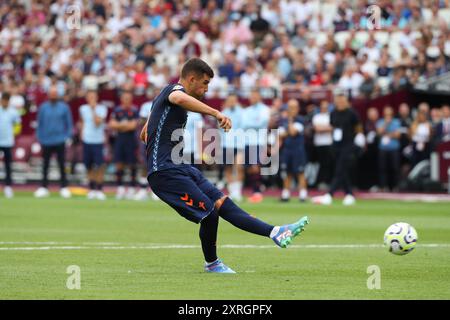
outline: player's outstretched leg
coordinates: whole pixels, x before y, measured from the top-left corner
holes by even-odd
[[[280,247],[285,248],[291,243],[293,239],[301,233],[309,222],[309,220],[306,216],[294,223],[281,226],[272,226],[250,215],[237,206],[231,199],[225,198],[218,212],[220,217],[221,217],[240,229],[256,234],[269,237]]]

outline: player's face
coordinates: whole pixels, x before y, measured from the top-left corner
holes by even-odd
[[[189,94],[193,96],[198,99],[203,98],[203,97],[206,93],[208,90],[208,86],[210,82],[210,78],[208,75],[204,74],[201,76],[192,76],[189,80],[189,86],[190,86],[189,90]]]

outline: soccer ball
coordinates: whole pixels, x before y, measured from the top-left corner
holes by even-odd
[[[399,223],[392,224],[386,231],[384,235],[384,245],[388,248],[391,253],[398,255],[404,255],[410,252],[415,248],[418,237],[416,230],[412,226],[407,223],[401,222],[397,222]]]

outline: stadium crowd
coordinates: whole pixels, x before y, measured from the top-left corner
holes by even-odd
[[[450,67],[449,1],[369,1],[365,0],[351,1],[235,1],[219,0],[199,1],[121,1],[91,0],[87,1],[45,0],[38,1],[6,0],[0,6],[0,92],[5,102],[22,116],[32,108],[41,109],[37,96],[48,98],[51,90],[66,103],[75,98],[85,98],[90,90],[117,89],[122,95],[147,93],[149,100],[166,84],[176,82],[180,66],[191,57],[200,57],[212,66],[216,75],[212,80],[207,97],[227,98],[231,91],[248,100],[251,107],[262,103],[258,97],[252,97],[255,88],[272,90],[275,94],[268,112],[267,128],[278,128],[287,114],[288,107],[280,97],[282,86],[294,86],[303,92],[299,104],[307,159],[321,163],[318,182],[329,184],[334,174],[328,158],[332,141],[330,129],[317,128],[329,125],[329,114],[334,109],[333,101],[313,102],[309,94],[311,87],[318,86],[346,91],[350,98],[363,97],[371,98],[390,92],[411,87],[418,82],[448,72]],[[387,105],[381,116],[373,107],[367,110],[367,122],[362,124],[367,142],[360,160],[368,163],[374,170],[373,186],[388,187],[388,176],[393,178],[389,185],[395,189],[399,179],[396,175],[402,165],[405,173],[421,160],[427,159],[436,142],[450,138],[449,106],[433,106],[423,103],[418,106],[401,105],[397,114]],[[374,3],[380,10],[378,30],[374,30],[368,9]],[[258,189],[257,172],[249,170],[254,190]],[[141,123],[138,116],[134,115],[132,128],[137,129]],[[120,130],[104,118],[103,123],[113,130]],[[139,117],[146,119],[149,110],[144,110]],[[11,147],[9,141],[0,147]],[[138,174],[131,166],[132,176]],[[391,168],[391,175],[384,174]]]

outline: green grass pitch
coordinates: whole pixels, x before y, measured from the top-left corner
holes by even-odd
[[[19,193],[13,200],[0,199],[0,299],[284,299],[450,299],[450,204],[384,201],[359,201],[355,207],[344,207],[340,203],[329,207],[323,207],[291,201],[285,205],[269,198],[259,205],[243,203],[243,209],[272,224],[290,223],[307,213],[311,222],[304,233],[293,241],[293,247],[282,249],[275,246],[271,240],[244,232],[221,220],[219,226],[218,247],[219,256],[239,274],[233,275],[205,274],[198,235],[198,225],[186,221],[162,202],[138,202],[109,200],[105,202],[89,201],[79,197],[66,200],[55,197],[39,200],[35,199],[28,193]],[[418,232],[419,242],[414,251],[405,256],[394,256],[382,247],[383,233],[389,225],[400,220],[412,224]],[[68,290],[67,281],[71,274],[66,271],[71,264],[80,267],[80,289]],[[373,274],[368,272],[368,266],[379,266],[381,289],[368,289],[368,280]]]

